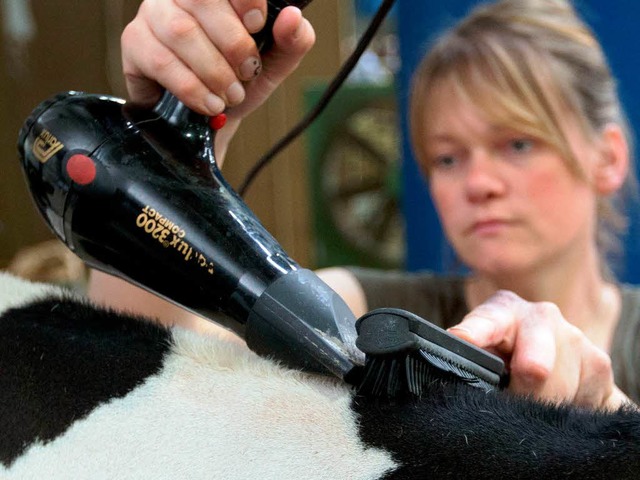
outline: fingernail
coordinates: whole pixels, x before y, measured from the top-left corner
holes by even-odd
[[[303,28],[303,24],[307,21],[305,18],[301,18],[297,27],[293,34],[293,38],[296,39],[298,39],[300,35]]]
[[[238,82],[234,82],[226,91],[227,99],[229,103],[235,105],[240,103],[244,100],[245,96],[245,91],[242,85]]]
[[[240,72],[241,78],[248,80],[258,76],[261,70],[261,63],[259,58],[255,57],[250,57],[244,61],[240,67]]]
[[[467,328],[463,327],[455,326],[454,327],[450,327],[447,331],[454,333],[458,336],[462,337],[466,339],[470,339],[474,337],[472,331]]]
[[[262,12],[258,9],[252,9],[245,14],[243,18],[243,22],[249,33],[255,33],[262,29],[264,25],[265,20]]]
[[[225,108],[225,102],[218,96],[214,94],[210,93],[205,98],[205,105],[211,115],[220,114]]]

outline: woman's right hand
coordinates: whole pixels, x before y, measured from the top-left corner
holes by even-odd
[[[509,391],[521,395],[529,395],[540,400],[561,403],[572,403],[583,407],[615,409],[623,405],[631,405],[631,401],[615,386],[610,356],[591,342],[583,332],[565,319],[556,305],[549,302],[527,302],[511,291],[499,291],[468,314],[461,323],[449,329],[449,331],[481,348],[489,349],[502,357],[510,370],[511,377]]]
[[[158,101],[164,88],[169,90],[191,109],[207,115],[215,115],[230,107],[227,114],[231,123],[237,123],[266,100],[273,91],[297,66],[315,42],[315,31],[297,7],[288,7],[282,10],[273,26],[274,46],[261,59],[251,34],[260,31],[265,24],[266,0],[143,0],[136,17],[127,25],[122,35],[123,69],[130,99],[133,103],[150,106]]]

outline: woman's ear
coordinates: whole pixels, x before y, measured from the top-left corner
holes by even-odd
[[[611,123],[604,128],[601,139],[600,157],[595,167],[594,177],[594,185],[599,194],[604,195],[613,193],[620,189],[627,177],[629,168],[629,148],[626,137],[621,127],[617,124]]]

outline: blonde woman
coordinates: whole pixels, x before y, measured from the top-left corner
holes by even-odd
[[[513,391],[586,405],[614,404],[623,397],[616,384],[636,401],[640,400],[638,329],[640,325],[640,294],[637,289],[615,283],[605,259],[617,245],[616,236],[624,226],[624,217],[615,208],[617,196],[635,185],[630,166],[628,134],[615,83],[598,42],[566,0],[510,0],[480,6],[436,42],[415,74],[411,116],[412,140],[446,236],[470,274],[464,277],[440,278],[430,274],[402,275],[359,270],[330,272],[336,285],[348,285],[363,310],[390,304],[402,306],[446,326],[461,337],[503,355],[510,363]]]

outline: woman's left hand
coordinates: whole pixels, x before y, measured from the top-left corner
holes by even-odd
[[[610,356],[590,341],[583,332],[564,318],[556,305],[549,302],[529,302],[508,291],[500,291],[469,313],[460,324],[451,328],[450,332],[477,346],[495,353],[505,360],[511,376],[508,390],[516,394],[530,395],[537,399],[560,403],[565,402],[592,408],[616,408],[631,401],[615,386]]]

